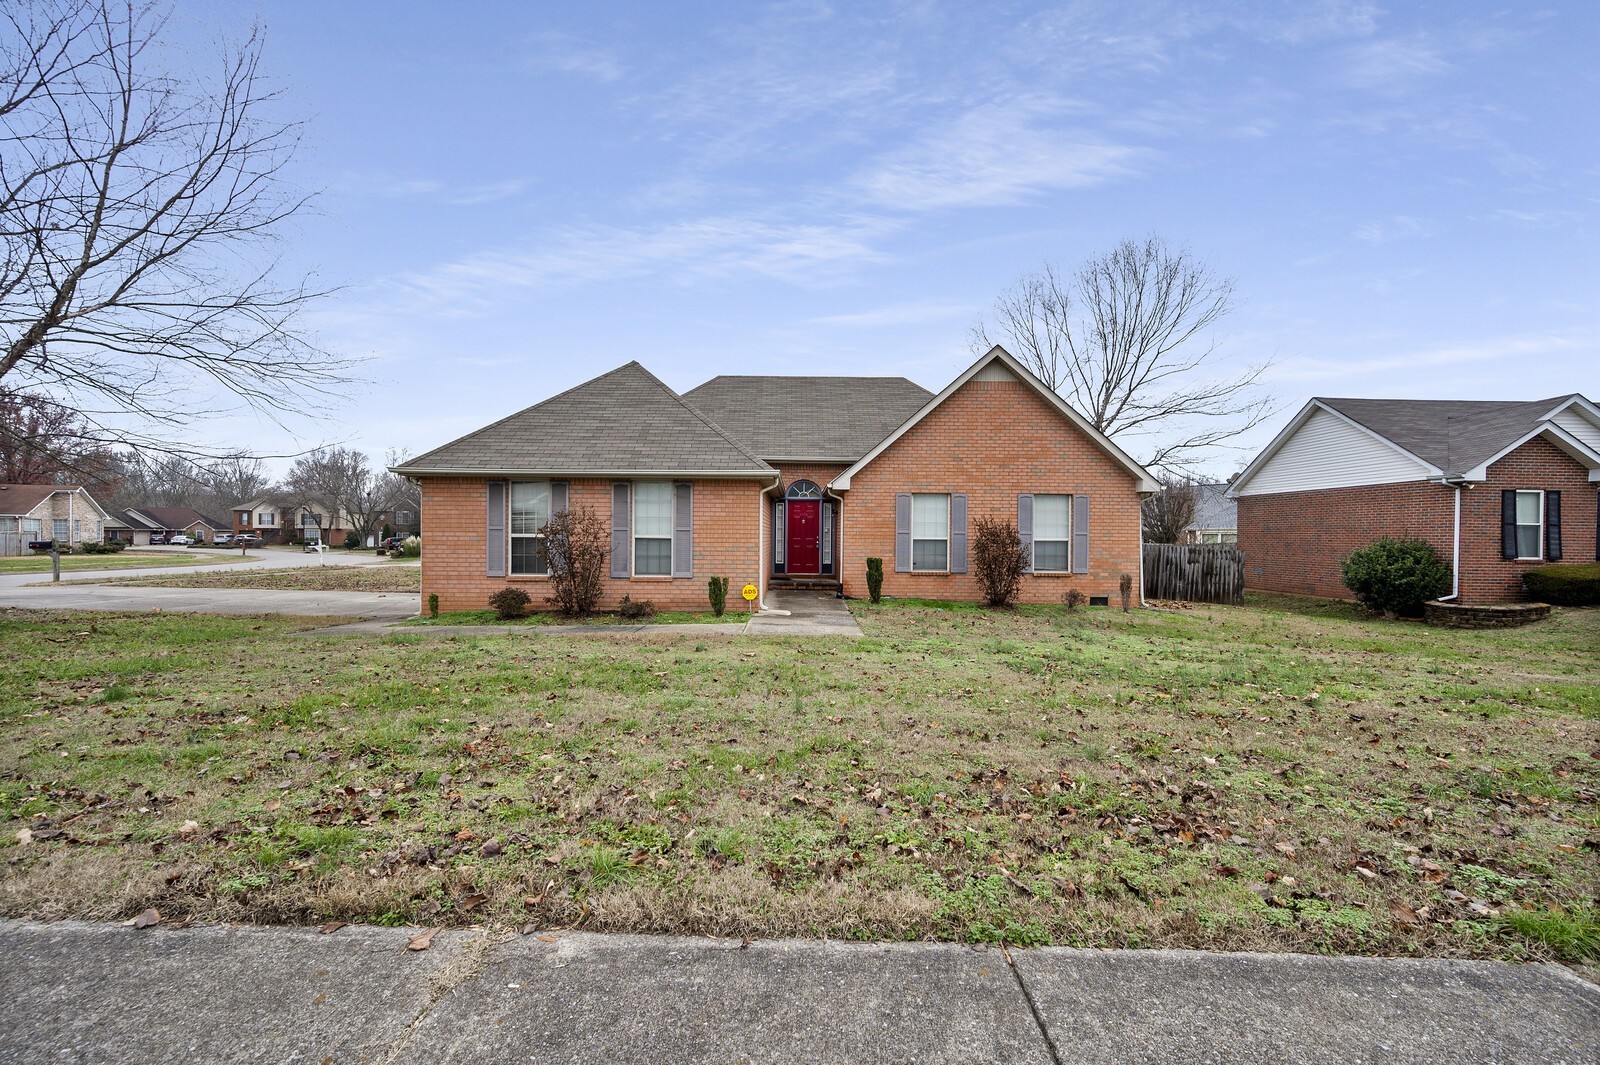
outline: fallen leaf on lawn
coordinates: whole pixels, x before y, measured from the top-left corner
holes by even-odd
[[[200,827],[199,823],[193,820],[186,820],[181,826],[179,831],[181,835],[187,836],[199,831]]]
[[[1400,900],[1391,900],[1388,905],[1389,910],[1394,919],[1402,924],[1414,925],[1420,923],[1418,913],[1408,904]]]
[[[495,839],[490,839],[483,844],[479,849],[480,856],[485,858],[497,856],[502,853],[502,845]]]
[[[123,924],[138,929],[148,928],[160,923],[162,918],[157,909],[149,908]]]
[[[31,830],[27,828],[23,828],[17,832],[16,837],[20,844],[27,844],[32,842],[33,834]]]
[[[442,928],[436,927],[408,938],[407,949],[411,951],[422,951],[430,948],[432,938],[443,930]]]
[[[1288,842],[1281,842],[1274,844],[1274,849],[1282,853],[1291,858],[1295,856],[1296,850],[1293,844]]]
[[[537,937],[541,942],[552,943],[557,942],[558,937],[553,935],[541,935]]]
[[[330,921],[320,926],[319,931],[320,934],[330,934],[342,928],[347,926],[348,922],[340,921]]]

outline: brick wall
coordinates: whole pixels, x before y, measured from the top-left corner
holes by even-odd
[[[894,573],[895,495],[901,492],[967,493],[969,538],[978,518],[991,515],[1015,522],[1019,493],[1087,493],[1090,498],[1090,572],[1071,575],[1029,575],[1019,596],[1021,602],[1059,602],[1069,588],[1116,602],[1122,573],[1140,580],[1139,501],[1134,478],[1032,390],[1015,381],[969,381],[852,479],[852,488],[843,494],[850,516],[843,533],[841,578],[847,595],[865,597],[865,558],[873,556],[884,558],[884,595],[973,601],[981,597],[971,570],[965,574]]]
[[[54,520],[59,519],[70,522],[67,541],[73,543],[85,541],[100,541],[103,536],[103,526],[99,512],[76,493],[63,491],[54,493],[29,512],[26,518],[40,520],[40,539],[52,539],[54,535]],[[23,527],[19,521],[18,530]]]
[[[746,480],[702,480],[693,482],[694,574],[692,578],[643,577],[606,581],[600,609],[615,609],[624,593],[636,601],[651,600],[659,609],[708,610],[707,583],[713,574],[730,578],[730,609],[741,603],[737,589],[757,578],[762,561],[758,535],[761,482]],[[423,505],[422,603],[425,610],[429,594],[438,594],[441,611],[486,609],[489,595],[509,585],[526,589],[540,608],[549,592],[546,577],[486,577],[486,479],[462,477],[422,477]],[[587,505],[595,510],[609,527],[612,480],[574,479],[569,481],[569,505]]]
[[[1340,559],[1382,537],[1427,539],[1449,566],[1453,548],[1454,490],[1436,483],[1411,483],[1249,496],[1239,499],[1239,544],[1244,551],[1247,588],[1342,598],[1351,597],[1339,579]],[[1592,560],[1595,556],[1596,490],[1583,466],[1541,437],[1522,446],[1490,468],[1487,482],[1462,491],[1460,602],[1467,604],[1499,602],[1523,598],[1521,573],[1539,563],[1501,559],[1501,489],[1561,490],[1564,561]]]

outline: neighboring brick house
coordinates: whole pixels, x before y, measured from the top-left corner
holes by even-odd
[[[1523,599],[1522,573],[1546,562],[1600,559],[1597,489],[1600,485],[1600,409],[1580,394],[1533,401],[1451,401],[1314,398],[1235,480],[1230,491],[1238,503],[1239,545],[1244,549],[1247,588],[1350,598],[1340,579],[1340,560],[1382,536],[1429,540],[1452,571],[1454,600],[1469,605]]]
[[[56,540],[64,545],[101,540],[110,515],[79,485],[60,485],[0,484],[0,536],[5,537],[5,549],[13,553],[24,553],[28,542]]]
[[[524,587],[540,602],[547,569],[539,532],[551,513],[582,502],[606,521],[612,548],[602,607],[614,607],[625,594],[663,608],[704,609],[708,577],[727,576],[733,589],[807,585],[864,597],[866,558],[884,558],[886,596],[973,600],[980,596],[967,556],[973,525],[983,515],[1016,521],[1032,560],[1020,601],[1057,602],[1070,587],[1096,599],[1113,599],[1123,574],[1140,575],[1140,501],[1159,487],[1153,477],[997,346],[935,396],[904,378],[719,377],[679,396],[635,361],[393,468],[422,485],[423,595],[438,594],[441,610],[482,609],[492,593],[510,584]]]
[[[217,533],[229,530],[228,523],[205,515],[192,507],[135,507],[125,511],[125,518],[137,533],[141,527],[146,534],[145,543],[160,543],[172,536],[181,534],[207,542],[214,540]]]
[[[231,510],[231,527],[234,534],[246,533],[260,536],[265,544],[281,542],[285,536],[285,514],[283,508],[274,500],[263,497],[235,505]]]

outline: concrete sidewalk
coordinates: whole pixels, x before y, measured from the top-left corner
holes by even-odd
[[[440,933],[425,952],[408,952],[406,930],[346,927],[326,936],[312,930],[204,927],[137,931],[116,924],[0,922],[0,997],[7,1005],[0,1060],[17,1063],[304,1062],[464,1063],[1009,1062],[1025,1063],[1400,1062],[1592,1063],[1600,1053],[1600,991],[1557,966],[1154,951],[1005,950],[943,945],[753,942],[561,933],[510,938],[472,931]]]

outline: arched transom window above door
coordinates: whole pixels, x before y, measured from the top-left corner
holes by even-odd
[[[800,480],[791,484],[786,493],[786,499],[820,499],[822,494],[818,485],[808,480]]]

